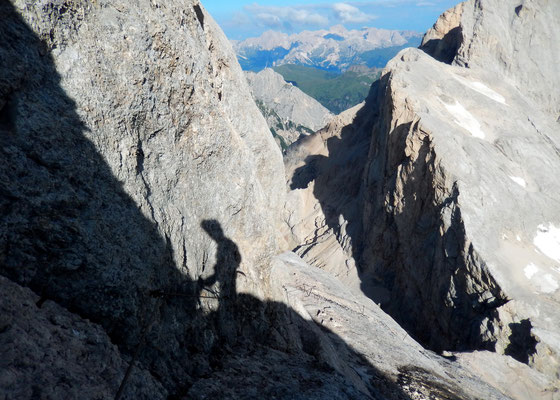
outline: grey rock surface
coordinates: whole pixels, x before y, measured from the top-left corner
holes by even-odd
[[[286,145],[290,145],[301,136],[308,135],[325,126],[333,116],[330,112],[317,101],[290,83],[286,82],[282,76],[269,67],[257,73],[251,72],[245,72],[249,86],[254,98],[266,119],[269,127],[273,133],[282,137]]]
[[[401,327],[366,296],[349,288],[339,280],[323,269],[307,265],[303,260],[293,253],[284,253],[273,260],[272,277],[278,284],[274,292],[276,301],[286,303],[304,320],[313,322],[312,334],[317,336],[316,356],[359,388],[364,396],[393,399],[505,399],[509,398],[498,390],[485,383],[460,365],[426,350],[409,336]]]
[[[151,324],[139,361],[157,377],[172,395],[211,369],[207,356],[217,343],[235,339],[236,321],[228,315],[236,290],[263,297],[270,257],[277,251],[275,228],[284,196],[282,157],[252,97],[228,40],[197,1],[29,1],[0,2],[0,132],[0,274],[102,326],[122,352],[132,355],[141,341],[142,331]]]
[[[556,2],[528,2],[520,8],[516,2],[482,2],[464,2],[460,21],[461,39],[451,66],[440,62],[417,50],[403,51],[388,65],[379,94],[379,123],[375,126],[366,181],[364,223],[375,220],[366,233],[364,261],[370,271],[382,270],[379,280],[392,286],[393,294],[386,307],[402,317],[401,321],[435,349],[487,348],[528,363],[549,376],[559,379],[560,315],[558,311],[560,273],[559,242],[557,233],[560,189],[552,171],[560,170],[560,139],[556,111],[548,100],[558,92],[556,77],[540,87],[527,76],[551,76],[552,63],[547,55],[527,68],[523,65],[535,50],[526,46],[529,35],[552,55],[560,51],[554,38],[558,36],[548,19],[560,11]],[[533,9],[532,20],[525,20],[519,9]],[[499,36],[493,29],[497,26],[503,26]],[[431,311],[430,304],[439,304]],[[506,78],[495,80],[497,74]]]
[[[422,50],[404,50],[388,64],[380,81],[375,83],[363,108],[329,135],[341,138],[338,148],[351,148],[353,141],[365,136],[371,138],[365,163],[352,165],[359,177],[350,178],[351,166],[329,174],[328,170],[338,163],[328,139],[317,134],[295,147],[286,158],[289,192],[285,232],[295,251],[311,264],[338,275],[348,287],[355,288],[356,278],[344,273],[348,263],[356,262],[361,289],[425,346],[437,351],[493,350],[495,359],[474,356],[481,376],[489,374],[488,382],[517,399],[556,398],[560,387],[560,321],[559,306],[560,259],[558,182],[554,171],[560,171],[560,137],[554,98],[559,92],[552,60],[559,50],[557,26],[549,18],[559,14],[557,2],[537,1],[518,4],[513,1],[468,1],[444,14],[425,38]],[[515,376],[533,376],[537,392],[505,390],[499,379]],[[533,368],[531,373],[508,365],[506,355]],[[355,194],[333,205],[337,193]],[[545,52],[541,64],[537,52]],[[321,198],[320,193],[335,193]],[[359,133],[359,125],[368,131]],[[496,367],[492,375],[487,368]]]
[[[521,92],[545,111],[552,114],[556,118],[560,117],[560,98],[557,90],[560,85],[560,78],[556,71],[560,54],[560,49],[553,43],[560,35],[560,28],[556,22],[560,11],[558,2],[537,0],[503,1],[483,0],[479,2],[466,1],[445,12],[423,38],[421,48],[439,60],[468,68],[483,69],[500,77]]]
[[[556,375],[558,362],[558,274],[554,251],[558,247],[554,234],[560,204],[555,196],[557,183],[549,172],[560,166],[555,139],[558,132],[555,121],[506,82],[496,82],[483,70],[465,69],[440,63],[418,50],[404,52],[388,66],[384,89],[389,93],[390,103],[380,104],[379,115],[391,115],[376,126],[370,156],[371,162],[366,178],[366,200],[364,220],[384,222],[368,226],[364,246],[364,263],[378,275],[381,282],[389,282],[393,293],[386,306],[402,316],[402,322],[434,349],[485,348],[508,354],[533,364],[544,372]],[[394,107],[398,112],[385,114]]]
[[[560,77],[556,70],[560,57],[560,48],[557,44],[557,39],[560,35],[560,27],[557,21],[560,14],[560,4],[555,1],[540,0],[508,1],[496,1],[484,0],[479,2],[471,1],[465,2],[460,25],[462,40],[453,64],[470,68],[480,68],[500,77],[535,103],[538,107],[551,114],[556,121],[560,116]]]
[[[284,157],[288,192],[285,210],[283,234],[289,247],[311,265],[324,269],[356,291],[360,291],[360,280],[356,263],[361,229],[361,178],[366,161],[371,130],[373,122],[364,112],[361,104],[338,115],[324,128],[314,134],[300,140],[290,147]]]
[[[11,399],[46,398],[51,399],[75,398],[108,399],[115,397],[130,361],[123,358],[118,350],[102,328],[69,312],[50,300],[40,302],[40,298],[30,290],[22,287],[0,276],[0,346],[2,353],[0,360],[0,391],[2,398]],[[130,377],[122,399],[167,399],[167,393],[160,383],[144,369],[139,366]]]

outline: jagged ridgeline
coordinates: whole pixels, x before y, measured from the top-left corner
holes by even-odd
[[[333,116],[325,107],[290,83],[286,82],[281,75],[268,68],[257,73],[249,72],[245,73],[255,101],[266,120],[275,139],[284,152],[291,143],[301,138],[313,133],[326,125]]]
[[[0,390],[2,399],[163,399],[556,399],[559,385],[559,185],[554,172],[560,170],[558,75],[554,73],[559,56],[558,2],[469,1],[443,15],[425,37],[422,48],[401,51],[371,89],[366,103],[334,117],[325,128],[301,138],[286,152],[285,161],[253,97],[230,43],[198,0],[11,0],[0,2]]]

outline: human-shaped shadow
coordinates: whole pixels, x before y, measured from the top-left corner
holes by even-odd
[[[213,220],[203,220],[200,225],[205,231],[217,244],[216,264],[214,266],[214,273],[210,277],[199,280],[198,290],[199,290],[198,296],[203,295],[202,290],[211,291],[208,289],[218,284],[217,291],[213,291],[217,296],[219,303],[219,307],[216,314],[217,318],[217,326],[220,339],[230,343],[235,340],[236,330],[234,318],[237,295],[236,290],[236,277],[241,260],[241,256],[237,246],[232,240],[225,236],[223,231],[218,221]]]
[[[116,131],[88,128],[82,120],[72,99],[65,91],[52,54],[53,44],[48,36],[60,31],[46,26],[44,41],[26,24],[10,1],[0,1],[0,52],[0,274],[38,294],[42,299],[26,308],[24,321],[38,320],[34,330],[25,332],[3,325],[0,330],[0,349],[11,349],[15,337],[30,348],[41,362],[21,364],[19,357],[7,368],[17,385],[6,386],[6,380],[0,381],[0,398],[7,393],[14,398],[48,398],[49,383],[57,382],[58,398],[112,398],[122,387],[123,398],[190,399],[208,398],[209,390],[196,397],[196,389],[209,384],[216,398],[248,399],[253,398],[321,398],[314,395],[326,387],[351,391],[345,398],[360,399],[365,398],[338,374],[323,367],[314,345],[327,328],[308,329],[311,323],[282,302],[268,301],[236,291],[236,275],[242,258],[235,243],[225,236],[217,220],[204,220],[201,226],[218,245],[213,275],[201,280],[184,270],[192,265],[194,270],[203,260],[189,252],[190,262],[186,263],[188,246],[184,246],[184,265],[177,265],[173,240],[159,228],[156,221],[146,217],[135,200],[124,190],[123,181],[114,176],[106,156],[111,150],[100,151],[89,138],[117,140]],[[33,337],[48,320],[37,317],[55,303],[73,313],[76,319],[88,320],[98,325],[93,336],[57,317],[55,323],[75,335],[64,353],[33,345]],[[393,399],[408,399],[392,381],[332,332],[341,354],[348,354],[368,371],[367,385],[389,387]],[[91,370],[92,381],[72,373],[74,359],[86,365],[111,365],[118,354],[137,362],[127,362],[130,379],[127,385],[124,367],[119,373],[108,368]],[[49,2],[58,27],[70,26],[82,12],[72,12],[87,2]],[[203,288],[219,287],[219,310],[208,315],[196,307]],[[236,349],[215,362],[211,358],[223,346],[212,339],[215,330],[221,338],[233,340]],[[119,349],[106,349],[97,337],[105,332]],[[77,340],[82,340],[92,352],[75,354]],[[140,369],[147,371],[157,381],[157,385],[144,381]],[[112,88],[91,87],[112,100]],[[111,358],[106,364],[102,354],[109,354]],[[143,174],[143,165],[136,173]]]

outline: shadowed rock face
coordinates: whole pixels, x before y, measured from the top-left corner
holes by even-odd
[[[558,85],[551,56],[558,57],[558,26],[549,19],[560,12],[557,2],[527,2],[520,8],[515,2],[468,1],[445,13],[426,36],[421,50],[405,49],[389,63],[362,109],[328,136],[343,138],[337,147],[344,148],[365,135],[370,137],[366,162],[353,165],[359,179],[343,179],[353,168],[348,165],[332,178],[325,179],[338,161],[330,145],[336,143],[320,132],[291,150],[296,156],[287,159],[288,184],[292,187],[287,199],[299,198],[312,212],[298,214],[297,208],[288,203],[287,235],[295,240],[295,249],[307,262],[335,273],[352,286],[359,277],[360,288],[386,310],[422,344],[437,351],[486,349],[517,358],[549,377],[550,387],[557,387],[560,347],[559,281],[558,233],[560,204],[556,194],[560,188],[553,172],[560,169],[557,103]],[[328,196],[321,198],[320,193],[355,193],[333,208]],[[357,263],[358,277],[348,276],[347,265]],[[538,391],[519,393],[518,398],[540,397]],[[370,130],[344,136],[360,126]],[[533,387],[547,387],[537,377]],[[505,361],[493,364],[503,373]],[[347,230],[350,225],[360,229]]]
[[[79,317],[49,300],[40,303],[41,299],[28,288],[24,288],[0,276],[1,297],[0,302],[0,345],[3,349],[0,364],[0,394],[22,399],[41,398],[113,398],[128,365],[127,361],[112,342],[102,327]],[[166,399],[167,392],[155,378],[141,366],[137,366],[128,383],[127,398],[139,398]]]
[[[211,277],[220,246],[199,224],[204,220],[219,220],[224,234],[236,241],[240,256],[237,288],[261,297],[270,257],[276,252],[275,227],[279,206],[282,202],[282,157],[249,93],[245,80],[226,38],[197,2],[18,1],[1,3],[0,88],[0,183],[0,273],[21,285],[29,287],[41,297],[40,305],[50,298],[81,317],[99,324],[125,354],[133,354],[145,337],[145,346],[138,360],[173,394],[209,369],[208,353],[222,337],[221,331],[235,330],[235,320],[224,317],[203,318],[217,307],[216,299],[197,300],[198,281]],[[206,289],[217,290],[222,283],[217,282]]]
[[[381,399],[504,399],[503,377],[527,377],[542,392],[551,385],[540,374],[528,375],[524,365],[505,366],[502,359],[486,355],[499,370],[494,389],[459,365],[423,349],[369,299],[344,287],[338,280],[289,253],[276,257],[277,223],[284,200],[281,157],[252,99],[227,41],[197,1],[18,1],[0,3],[0,196],[0,344],[8,350],[0,362],[0,395],[17,398],[53,397],[110,398],[122,387],[123,398],[190,398]],[[394,71],[375,86],[363,112],[345,114],[326,130],[331,142],[311,159],[314,167],[294,181],[294,187],[317,189],[318,207],[331,205],[323,220],[334,233],[337,257],[349,262],[362,253],[361,279],[385,276],[386,290],[392,298],[410,269],[410,256],[388,247],[403,263],[386,276],[378,264],[366,264],[374,257],[375,237],[370,225],[360,223],[361,215],[376,216],[380,204],[375,177],[376,147],[390,135],[374,122],[402,127],[387,156],[402,154],[397,146],[408,145],[410,158],[423,168],[400,174],[403,186],[430,169],[431,155],[447,142],[433,133],[435,150],[406,136],[420,129],[437,131],[426,116],[408,121],[413,103],[399,104],[398,96],[386,97],[398,87]],[[473,242],[469,269],[456,274],[467,283],[438,286],[458,295],[442,309],[420,284],[402,292],[405,299],[419,292],[427,312],[442,312],[434,329],[447,329],[444,318],[458,308],[457,324],[474,314],[500,318],[495,342],[508,352],[545,370],[555,368],[554,354],[542,358],[543,349],[554,349],[546,323],[530,314],[530,297],[511,300],[506,307],[493,307],[510,289],[492,266],[477,269],[488,253],[478,249],[466,219],[473,213],[462,200],[473,182],[449,185],[442,179],[444,197],[431,193],[432,184],[417,193],[443,205],[427,209],[451,208],[437,221],[444,232],[436,247],[440,256],[462,258],[462,240]],[[539,225],[534,243],[548,258],[556,256],[549,244],[551,225]],[[441,77],[450,71],[420,51],[417,59],[404,57],[402,63],[425,62]],[[397,225],[387,243],[407,251]],[[427,177],[451,176],[457,172],[442,164]],[[534,152],[550,161],[546,139]],[[534,281],[539,290],[550,293],[550,281]],[[535,265],[524,273],[536,278],[544,264]],[[350,159],[365,160],[352,177]],[[466,290],[487,285],[491,296]],[[546,124],[528,121],[547,138]],[[335,179],[337,168],[344,165],[347,179]],[[528,174],[526,185],[541,181],[541,176]],[[390,172],[395,165],[380,157],[382,167]],[[380,212],[393,220],[397,206]],[[487,97],[500,98],[478,85],[473,85]],[[520,148],[501,141],[502,152]],[[444,340],[457,336],[458,329],[448,329]],[[327,184],[350,184],[338,192]],[[344,228],[337,226],[337,213],[343,213]],[[367,146],[370,131],[377,132],[371,147]],[[471,299],[476,300],[474,312],[465,306]],[[393,123],[394,110],[406,110]],[[426,72],[427,86],[433,87],[433,77]],[[488,305],[487,315],[475,310]],[[446,221],[456,227],[451,235]]]

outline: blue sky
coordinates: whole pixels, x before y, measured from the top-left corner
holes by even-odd
[[[299,0],[243,0],[239,1],[225,0],[201,0],[203,5],[217,21],[230,39],[242,39],[253,36],[257,36],[269,29],[281,31],[288,33],[295,33],[306,29],[311,30],[327,28],[334,25],[341,24],[350,29],[358,29],[365,26],[389,29],[410,30],[423,32],[430,28],[441,13],[457,4],[460,0],[381,0],[349,1],[309,0],[304,2]]]

